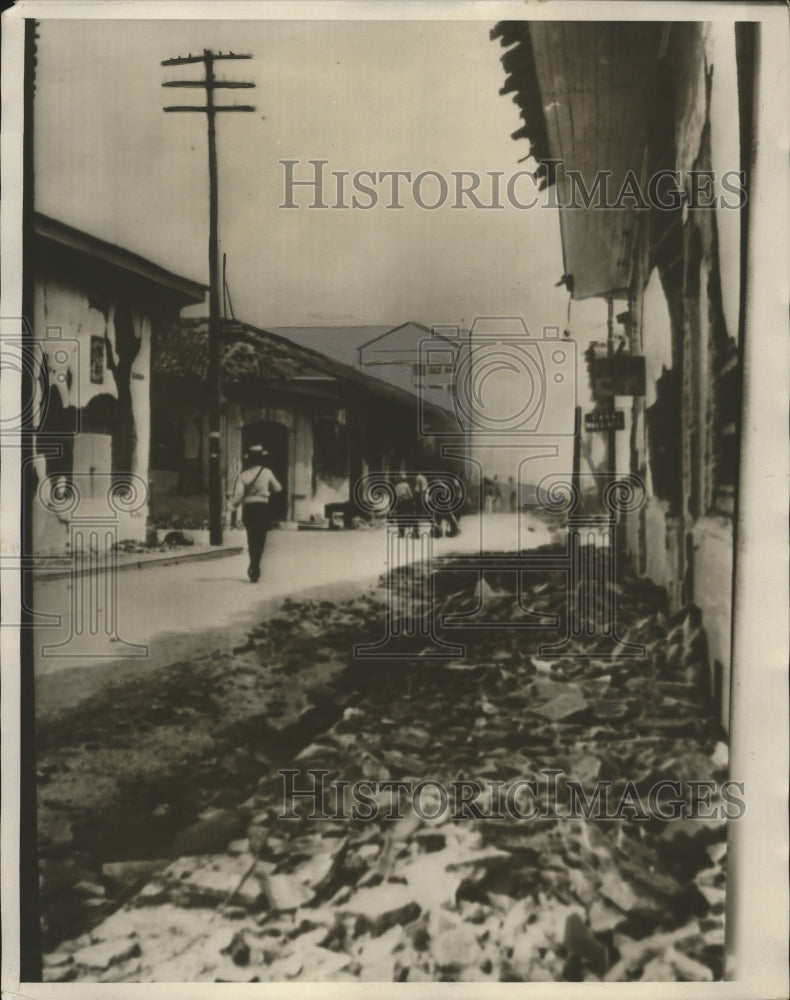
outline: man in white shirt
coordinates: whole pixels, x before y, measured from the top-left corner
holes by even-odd
[[[242,518],[247,534],[250,563],[248,569],[248,576],[251,582],[257,582],[260,577],[260,563],[269,527],[269,499],[272,493],[280,492],[282,487],[271,471],[264,463],[264,459],[268,452],[260,445],[253,445],[245,457],[247,466],[238,476],[230,503],[233,510],[242,505]]]
[[[429,485],[426,477],[422,472],[418,472],[415,477],[414,490],[415,509],[417,513],[424,513],[427,509],[425,503],[427,499],[427,493]]]

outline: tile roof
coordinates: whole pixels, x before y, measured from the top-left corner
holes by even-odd
[[[351,386],[367,395],[414,412],[418,406],[418,395],[305,347],[298,345],[271,331],[262,330],[240,322],[226,323],[222,346],[223,384],[227,387],[274,385],[298,385],[300,379],[309,385],[311,379],[335,381],[344,386]],[[208,322],[206,317],[182,319],[162,330],[155,332],[152,347],[152,376],[167,376],[205,383],[207,371]],[[422,407],[427,421],[441,429],[456,431],[456,425],[446,409],[437,406],[430,400],[425,400]]]
[[[370,340],[390,331],[393,327],[380,325],[376,326],[304,327],[272,327],[272,332],[298,345],[311,349],[343,363],[358,366],[359,349]]]
[[[226,329],[221,348],[223,380],[228,386],[252,383],[289,381],[295,377],[310,377],[333,376],[324,366],[315,365],[298,346],[285,343],[244,324],[232,324],[232,340]],[[208,321],[205,317],[195,318],[184,318],[155,335],[153,347],[153,374],[205,380],[208,366]]]

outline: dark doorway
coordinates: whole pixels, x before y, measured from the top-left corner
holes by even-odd
[[[245,453],[250,446],[258,444],[263,445],[269,453],[265,460],[282,487],[282,492],[273,496],[270,502],[270,511],[273,520],[288,520],[289,505],[288,498],[288,477],[289,431],[285,425],[271,421],[262,421],[242,427],[242,448]]]

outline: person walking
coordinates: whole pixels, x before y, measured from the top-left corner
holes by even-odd
[[[492,489],[492,494],[493,498],[492,503],[492,512],[501,512],[502,508],[502,497],[501,484],[497,473],[493,476]]]
[[[419,514],[428,511],[426,504],[427,498],[427,493],[429,486],[427,478],[422,472],[418,472],[415,477],[414,486],[414,504],[415,512]]]
[[[501,510],[504,512],[510,512],[511,508],[511,497],[513,482],[512,477],[509,477],[507,481],[502,481],[500,486],[501,498]]]
[[[396,522],[401,516],[412,514],[414,510],[414,499],[412,491],[405,473],[401,473],[395,485],[395,496],[394,513]],[[398,532],[400,537],[405,537],[405,526],[400,522]]]
[[[235,510],[242,505],[242,520],[247,533],[249,557],[248,577],[253,584],[260,579],[260,564],[269,527],[269,501],[271,494],[280,492],[282,487],[272,472],[265,464],[265,458],[268,453],[262,445],[252,445],[245,456],[245,467],[237,478],[231,501],[231,508]]]
[[[490,513],[493,511],[494,495],[493,481],[488,477],[483,477],[484,497],[484,509],[486,513]]]

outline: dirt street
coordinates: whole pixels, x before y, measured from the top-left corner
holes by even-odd
[[[39,725],[40,840],[47,981],[488,980],[492,981],[707,980],[722,975],[725,825],[727,754],[705,687],[704,638],[689,612],[666,616],[660,590],[628,576],[616,585],[621,639],[646,646],[645,658],[604,657],[604,640],[587,641],[585,657],[540,655],[539,646],[559,637],[552,629],[513,629],[528,609],[547,620],[566,605],[564,577],[534,574],[520,603],[505,576],[452,573],[452,562],[436,575],[433,613],[483,610],[495,628],[448,631],[447,638],[468,645],[465,658],[421,660],[421,639],[408,659],[360,660],[352,655],[353,644],[382,638],[385,590],[369,589],[348,600],[288,600],[233,649],[189,659],[105,687]],[[681,819],[663,819],[649,794],[661,782],[678,782],[687,801],[691,781],[712,783],[705,805],[684,802]],[[574,781],[587,793],[605,788],[607,811],[567,812]],[[367,810],[354,816],[350,785],[368,782]],[[419,799],[384,786],[393,781],[427,782]],[[286,796],[286,792],[315,790],[324,771],[324,794]],[[444,808],[440,792],[465,788]]]

